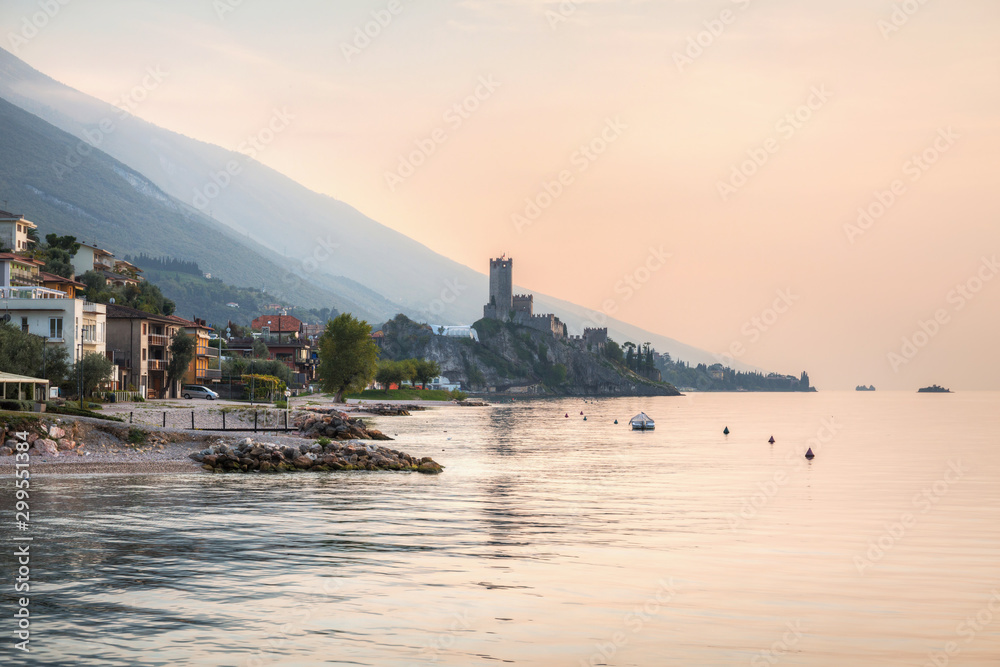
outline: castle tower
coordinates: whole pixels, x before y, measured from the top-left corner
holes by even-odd
[[[512,259],[504,257],[490,260],[490,289],[489,302],[484,308],[484,316],[493,319],[507,319],[513,306],[512,277]]]

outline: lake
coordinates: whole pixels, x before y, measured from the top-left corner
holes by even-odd
[[[160,665],[998,665],[1000,654],[1000,393],[980,393],[821,392],[814,394],[693,394],[683,397],[527,401],[484,408],[448,408],[375,421],[403,451],[435,459],[447,467],[441,476],[378,472],[273,476],[180,475],[37,477],[32,480],[32,654],[14,655],[9,612],[2,652],[7,664]],[[13,580],[12,479],[2,480],[2,571]],[[642,409],[657,421],[655,432],[630,432],[626,421]],[[13,610],[12,585],[3,583],[3,609]]]

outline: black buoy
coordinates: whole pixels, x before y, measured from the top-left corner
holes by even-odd
[[[805,458],[812,460],[815,456],[811,448],[808,448],[808,449],[805,455]]]
[[[775,443],[775,439],[771,436],[768,441],[770,444],[774,444]]]
[[[724,430],[723,433],[726,435],[728,435],[730,432],[727,425]]]
[[[587,419],[587,418],[585,415],[583,419],[585,422]]]

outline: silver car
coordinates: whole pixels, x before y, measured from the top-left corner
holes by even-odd
[[[216,400],[219,396],[217,393],[203,386],[195,385],[184,385],[182,389],[182,395],[184,399],[201,398],[209,400]]]

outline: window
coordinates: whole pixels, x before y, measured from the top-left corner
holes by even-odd
[[[142,360],[145,361],[147,360],[147,351],[144,347],[142,350]]]
[[[142,334],[143,336],[147,335],[147,324],[144,322],[142,325]]]
[[[59,318],[50,318],[49,321],[50,328],[49,335],[50,338],[63,339],[63,318]]]
[[[29,328],[28,319],[27,317],[21,317],[21,331],[26,333],[29,332]]]

